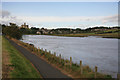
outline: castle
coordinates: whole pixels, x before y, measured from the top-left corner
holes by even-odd
[[[28,24],[27,26],[26,23],[23,24],[23,26],[22,24],[20,28],[29,28]]]

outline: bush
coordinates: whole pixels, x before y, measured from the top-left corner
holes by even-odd
[[[3,31],[3,34],[8,36],[11,37],[15,38],[16,39],[21,39],[22,37],[22,32],[21,32],[16,24],[10,24],[10,26],[4,26],[6,25],[2,26],[3,28],[2,33]]]

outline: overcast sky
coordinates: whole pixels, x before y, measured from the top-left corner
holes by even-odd
[[[50,28],[85,28],[95,26],[114,26],[118,24],[117,22],[118,18],[118,3],[116,2],[3,2],[2,5],[2,23],[6,23],[7,24],[10,22],[14,22],[20,25],[24,22],[25,22],[31,26],[31,27],[35,26],[41,28],[41,27]]]

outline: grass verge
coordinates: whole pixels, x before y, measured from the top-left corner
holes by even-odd
[[[40,74],[39,73],[31,63],[17,50],[15,49],[17,48],[15,48],[10,44],[8,40],[6,40],[3,36],[2,38],[3,51],[2,55],[3,54],[4,57],[2,58],[9,58],[6,60],[9,61],[9,64],[6,64],[6,62],[4,62],[4,59],[3,60],[3,64],[9,66],[9,72],[8,70],[9,74],[8,72],[9,78],[42,78]],[[7,54],[9,55],[5,56],[4,55],[4,54],[8,53]],[[6,76],[5,78],[7,78]]]
[[[72,37],[82,37],[95,36],[99,36],[105,38],[115,38],[120,39],[120,35],[117,33],[106,33],[102,34],[90,33],[81,33],[77,34],[54,34],[51,36],[59,36]]]

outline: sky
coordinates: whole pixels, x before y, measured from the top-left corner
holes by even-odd
[[[118,17],[118,3],[116,2],[3,2],[2,5],[2,23],[8,24],[9,22],[13,22],[19,25],[23,24],[25,21],[31,27],[35,26],[36,27],[42,28],[42,27],[51,29],[54,28],[80,28],[84,29],[89,27],[100,26],[115,26],[119,24],[117,23]]]

